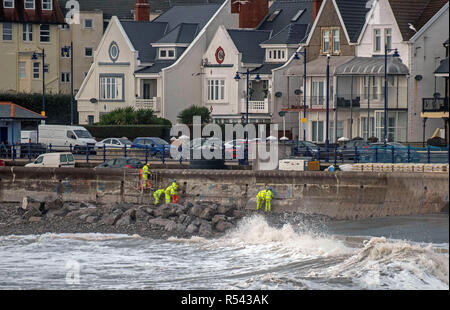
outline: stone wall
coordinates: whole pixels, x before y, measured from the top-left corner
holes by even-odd
[[[449,201],[449,173],[415,173],[321,172],[259,171],[179,170],[152,170],[151,180],[152,188],[165,188],[175,179],[178,181],[181,201],[195,201],[234,202],[241,208],[255,209],[256,205],[255,197],[258,191],[269,185],[276,191],[276,198],[271,205],[274,212],[287,211],[325,215],[338,219],[349,219],[401,215],[410,215],[441,212]],[[128,169],[46,168],[0,167],[0,202],[20,202],[26,196],[41,199],[60,197],[65,201],[107,203],[121,202],[128,203],[153,203],[152,193],[142,193],[139,188],[139,171]]]

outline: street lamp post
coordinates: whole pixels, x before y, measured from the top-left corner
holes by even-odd
[[[385,44],[385,51],[384,56],[385,60],[384,73],[384,138],[383,136],[385,145],[387,142],[387,127],[388,107],[388,88],[387,73],[388,53],[392,51],[394,51],[393,57],[399,57],[398,51],[397,49],[389,48]]]
[[[45,116],[46,101],[45,92],[45,74],[46,70],[45,61],[45,51],[43,48],[41,53],[39,53],[33,52],[33,54],[31,58],[32,60],[36,60],[39,58],[37,57],[42,57],[42,93],[43,91],[42,98],[42,110],[41,115],[44,116]]]
[[[243,165],[249,165],[248,158],[248,144],[249,140],[248,133],[249,113],[249,90],[250,70],[247,68],[248,69],[244,72],[236,72],[236,75],[234,79],[238,82],[241,78],[240,79],[240,74],[242,74],[246,75],[246,115],[245,120],[246,126],[245,135],[246,143],[244,149],[244,161],[240,164]],[[255,78],[255,81],[260,81],[261,79],[259,74],[257,74]]]
[[[307,58],[307,52],[305,47],[303,50],[304,51],[299,52],[303,54],[304,62],[303,61],[304,65],[303,84],[303,93],[304,97],[303,112],[303,118],[306,119],[306,78]],[[306,124],[304,124],[303,133],[303,140],[306,141]],[[298,52],[296,52],[294,58],[295,59],[297,60],[300,59],[298,55]]]
[[[329,64],[331,56],[328,53],[327,57],[327,61],[326,80],[326,133],[325,146],[325,150],[328,154],[329,146],[329,103],[330,77],[330,64]]]
[[[70,65],[71,69],[70,73],[71,93],[70,112],[71,125],[75,124],[74,123],[74,115],[73,110],[74,104],[74,100],[73,91],[74,93],[73,84],[73,43],[72,41],[70,46],[64,46],[63,49],[64,53],[68,54],[69,52],[70,54]]]

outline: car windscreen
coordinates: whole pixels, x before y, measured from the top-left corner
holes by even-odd
[[[67,157],[69,162],[73,162],[74,160],[74,158],[72,154],[67,154]]]
[[[132,143],[131,141],[125,138],[120,138],[118,139],[122,144],[127,145],[131,145]]]
[[[75,135],[79,138],[93,138],[91,134],[86,130],[74,130]]]

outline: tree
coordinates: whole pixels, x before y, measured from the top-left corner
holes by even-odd
[[[170,121],[166,119],[157,117],[151,109],[142,109],[136,110],[132,107],[125,107],[116,109],[109,113],[103,115],[98,125],[171,125]]]
[[[202,124],[211,122],[211,113],[207,107],[202,107],[194,105],[184,110],[179,113],[178,118],[182,124],[192,124],[193,122],[193,117],[196,116],[200,116],[201,118],[201,122]]]

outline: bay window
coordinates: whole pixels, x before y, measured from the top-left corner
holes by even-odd
[[[100,75],[100,100],[116,101],[120,101],[124,100],[124,88],[123,83],[124,77],[120,75]]]

